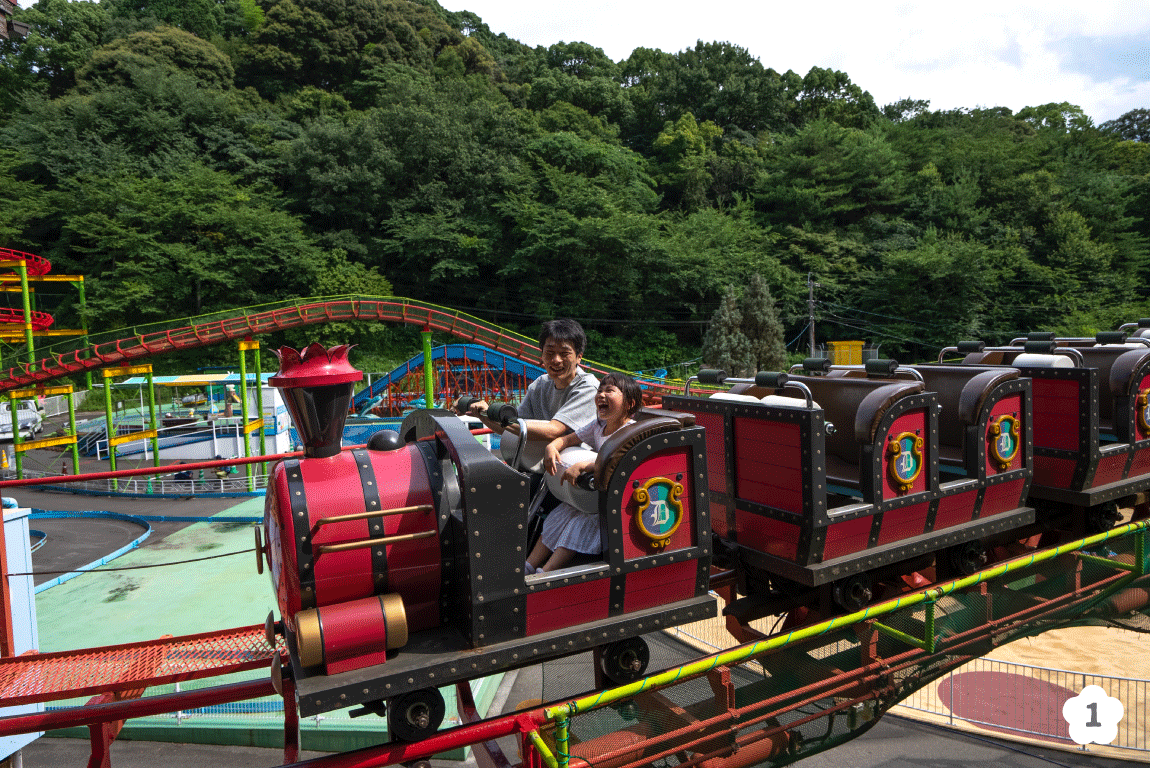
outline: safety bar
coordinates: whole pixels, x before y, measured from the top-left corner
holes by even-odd
[[[1031,340],[1022,340],[1023,352],[1035,354],[1055,354],[1071,357],[1077,367],[1084,367],[1084,359],[1081,353],[1075,347],[1060,347],[1052,340]],[[955,346],[945,347],[940,351],[937,362],[942,363],[948,354],[965,355],[987,351],[1018,351],[1018,344],[1014,344],[1004,347],[986,347],[982,341],[964,341]]]
[[[1150,327],[1150,318],[1140,318],[1137,322],[1125,323],[1119,326],[1119,331],[1125,331],[1135,329],[1147,328]]]
[[[335,553],[380,545],[385,546],[392,544],[438,536],[438,531],[432,530],[415,533],[402,534],[358,541],[335,544],[327,544],[315,546],[315,553],[318,555],[322,554]]]
[[[714,369],[701,369],[696,376],[689,377],[686,384],[685,395],[690,396],[690,384],[693,380],[697,380],[704,384],[721,385],[726,383],[745,384],[752,384],[760,387],[772,389],[794,388],[799,390],[804,394],[808,408],[813,408],[813,395],[807,386],[801,382],[790,380],[788,373],[763,371],[757,372],[754,378],[727,378],[725,371]]]
[[[431,505],[416,505],[418,506],[405,507],[382,511],[359,512],[350,514],[322,518],[313,523],[313,530],[329,524],[344,522],[416,512],[429,513],[436,509]]]
[[[1139,337],[1129,338],[1125,330],[1121,329],[1117,331],[1100,331],[1093,337],[1055,337],[1051,334],[1041,333],[1032,333],[1025,337],[1019,337],[1011,340],[1010,346],[1017,346],[1036,341],[1053,341],[1057,349],[1061,349],[1060,344],[1070,344],[1085,345],[1090,344],[1107,345],[1128,344],[1132,343],[1150,346],[1150,339]]]

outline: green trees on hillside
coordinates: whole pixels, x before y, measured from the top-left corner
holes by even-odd
[[[43,253],[65,270],[85,274],[93,329],[144,318],[174,317],[315,293],[386,292],[444,303],[523,329],[556,314],[579,316],[604,349],[647,369],[698,349],[716,309],[751,323],[753,306],[777,306],[777,321],[762,313],[728,357],[743,370],[780,367],[776,339],[798,337],[806,324],[806,275],[819,283],[816,333],[820,340],[866,337],[891,356],[916,357],[968,335],[999,341],[1027,330],[1102,327],[1150,313],[1150,149],[1145,108],[1098,126],[1070,103],[935,111],[914,95],[882,108],[845,72],[816,67],[804,74],[774,70],[737,45],[714,40],[675,53],[639,48],[621,62],[578,40],[533,49],[492,30],[472,12],[448,12],[433,0],[100,0],[39,0],[16,13],[32,27],[28,38],[0,41],[0,173],[7,195],[0,245]],[[772,351],[750,347],[769,335]]]

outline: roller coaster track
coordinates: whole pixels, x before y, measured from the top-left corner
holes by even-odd
[[[72,341],[41,349],[47,356],[34,363],[26,363],[0,371],[0,392],[42,384],[53,379],[107,366],[125,365],[157,355],[203,347],[279,331],[330,322],[371,321],[405,324],[449,334],[537,365],[541,364],[537,341],[462,312],[407,298],[347,295],[335,297],[313,298],[230,311],[171,323],[142,326],[100,334],[90,334],[88,345],[75,348]],[[617,369],[584,359],[584,367],[596,373],[603,373]],[[669,386],[654,384],[653,389],[672,391]]]
[[[33,277],[41,277],[49,273],[51,269],[51,262],[44,258],[35,254],[4,248],[0,248],[0,264],[11,265],[22,263],[25,267],[27,275]],[[24,312],[20,309],[14,308],[0,307],[0,325],[24,325]],[[31,329],[42,332],[52,325],[54,318],[48,313],[37,311],[30,311]],[[10,275],[0,275],[0,283],[7,283],[18,282],[18,277],[15,273]]]
[[[1024,555],[959,580],[905,593],[857,612],[791,629],[674,667],[617,688],[605,688],[578,698],[482,720],[475,709],[467,681],[456,686],[463,723],[415,743],[395,742],[293,764],[298,768],[367,768],[410,763],[471,744],[481,766],[641,768],[673,755],[677,764],[719,768],[786,765],[834,747],[869,730],[895,703],[999,645],[1061,627],[1111,624],[1150,605],[1150,522],[1124,524],[1109,532]],[[170,672],[154,663],[143,669],[107,666],[142,657],[162,661],[187,643],[203,643],[200,635],[122,646],[6,660],[0,670],[0,698],[27,701],[55,701],[84,692],[114,691],[164,678]],[[0,737],[54,728],[88,725],[270,695],[270,681],[261,681],[0,718]],[[262,664],[276,652],[255,642],[260,627],[229,631],[243,636],[242,653],[221,653],[214,643],[204,656],[203,677],[215,666]],[[281,680],[285,704],[285,762],[298,760],[299,726],[290,679]],[[507,735],[519,738],[523,762],[511,763],[494,741]],[[1141,733],[1146,727],[1144,708],[1129,708],[1122,726]],[[70,657],[103,667],[68,675]],[[1012,701],[1009,689],[1000,691],[1001,702],[1034,710],[1032,700]],[[610,708],[620,706],[629,711],[622,720]],[[23,679],[38,681],[27,691]]]

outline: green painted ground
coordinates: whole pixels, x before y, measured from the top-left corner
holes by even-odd
[[[165,634],[180,635],[259,624],[276,605],[268,574],[257,574],[253,552],[197,562],[182,562],[190,559],[252,549],[253,541],[252,524],[195,523],[160,542],[129,552],[103,568],[51,588],[36,597],[41,651],[48,652],[153,639]],[[225,517],[262,515],[263,497],[245,500],[219,515]],[[110,571],[106,569],[167,563],[179,564],[129,571]]]
[[[252,524],[195,523],[158,542],[126,554],[106,566],[40,593],[36,599],[41,652],[69,650],[153,639],[165,634],[182,635],[260,624],[276,604],[268,572],[257,574],[253,543]],[[119,738],[126,739],[276,747],[282,745],[282,700],[270,698],[228,706],[227,711],[185,713],[179,720],[173,715],[128,721]],[[347,751],[387,741],[386,722],[375,715],[351,719],[346,709],[301,721],[302,748],[317,751]],[[501,680],[501,675],[472,684],[477,705],[485,712]],[[259,516],[263,511],[263,497],[241,501],[216,517]],[[184,690],[263,676],[267,672],[256,672],[184,683]],[[458,724],[452,689],[442,689],[447,705],[445,727]],[[50,735],[87,738],[87,729],[68,729]],[[158,686],[147,691],[145,696],[173,692],[175,686]],[[243,551],[236,555],[198,562],[184,562],[195,558]],[[111,571],[107,569],[156,564],[171,564],[132,571]],[[462,760],[463,753],[442,756]]]

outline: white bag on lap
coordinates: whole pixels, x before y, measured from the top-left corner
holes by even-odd
[[[597,491],[589,491],[572,484],[561,482],[562,476],[566,468],[574,464],[588,460],[595,460],[597,456],[596,452],[581,446],[566,448],[560,454],[560,463],[556,475],[545,475],[545,480],[549,491],[557,498],[572,505],[581,511],[593,514],[597,514],[599,510],[599,495]]]

